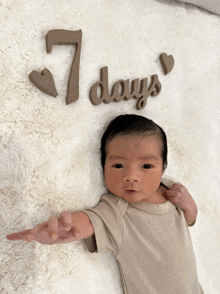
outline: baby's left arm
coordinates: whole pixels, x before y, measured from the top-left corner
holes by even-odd
[[[179,207],[184,211],[184,215],[188,226],[193,226],[195,223],[197,215],[197,207],[195,202],[190,194],[186,188],[186,187],[178,183],[176,183],[172,185],[170,189],[165,192],[164,191],[164,196],[170,201]]]

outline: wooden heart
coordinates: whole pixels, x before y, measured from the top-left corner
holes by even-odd
[[[32,83],[38,88],[45,93],[51,96],[56,97],[58,94],[55,85],[53,77],[51,73],[48,69],[44,68],[40,73],[37,71],[33,71],[29,74],[29,78]]]
[[[174,65],[174,59],[172,55],[169,55],[169,56],[165,53],[163,53],[159,56],[160,60],[160,61],[162,65],[164,72],[165,76],[167,74],[173,69]]]

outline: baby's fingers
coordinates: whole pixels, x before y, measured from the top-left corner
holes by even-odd
[[[165,193],[165,195],[171,197],[176,195],[176,191],[172,190],[167,190]]]
[[[6,236],[7,239],[10,240],[26,240],[27,236],[30,235],[32,230],[30,229],[28,230],[26,230],[14,233],[7,235]]]
[[[181,184],[179,183],[175,183],[171,186],[170,190],[180,191],[180,192],[184,190],[185,187]]]
[[[61,213],[60,220],[66,231],[70,231],[72,226],[72,216],[70,212],[68,211],[64,211]]]
[[[45,230],[46,225],[47,227],[47,222],[45,222],[40,224],[39,224],[35,226],[32,230],[31,229],[28,235],[27,235],[25,239],[27,240],[25,241],[31,241],[36,240],[37,242],[39,235],[44,228]]]
[[[58,219],[55,217],[51,217],[48,222],[49,237],[53,240],[55,241],[57,239],[58,233]]]

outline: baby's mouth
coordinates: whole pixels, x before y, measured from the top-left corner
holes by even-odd
[[[126,192],[126,193],[131,195],[137,193],[137,191],[132,189],[128,189],[124,191]]]

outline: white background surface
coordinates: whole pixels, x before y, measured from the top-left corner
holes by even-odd
[[[101,135],[111,119],[120,114],[131,113],[147,116],[163,127],[168,136],[169,148],[168,167],[165,175],[175,179],[185,185],[194,197],[199,210],[196,224],[190,230],[196,256],[199,280],[206,294],[218,294],[220,290],[219,274],[220,242],[219,232],[220,226],[219,165],[219,117],[220,101],[219,96],[220,74],[220,17],[195,7],[174,1],[134,0],[112,1],[108,0],[65,0],[61,1],[47,0],[0,0],[1,44],[0,148],[0,219],[1,237],[0,248],[1,268],[0,293],[33,294],[37,293],[46,294],[70,293],[85,294],[117,294],[122,293],[118,268],[113,258],[107,254],[89,254],[80,242],[63,245],[45,246],[33,242],[29,243],[23,241],[11,242],[6,240],[5,235],[16,231],[30,228],[65,210],[75,211],[96,205],[101,195],[105,193],[99,151]],[[157,74],[162,85],[162,92],[156,97],[149,97],[146,107],[141,110],[136,110],[136,100],[115,102],[93,106],[89,99],[89,91],[92,85],[99,80],[99,70],[108,65],[110,89],[118,79],[150,78],[152,74]],[[45,37],[48,31],[53,29],[79,30],[83,31],[80,71],[80,96],[78,101],[69,105],[65,103],[67,83],[74,50],[74,46],[54,46],[50,54],[46,53]],[[41,71],[45,66],[52,72],[59,95],[55,98],[45,94],[36,88],[29,80],[28,75],[33,70]],[[164,75],[158,56],[163,52],[174,55],[175,65],[171,73]]]

